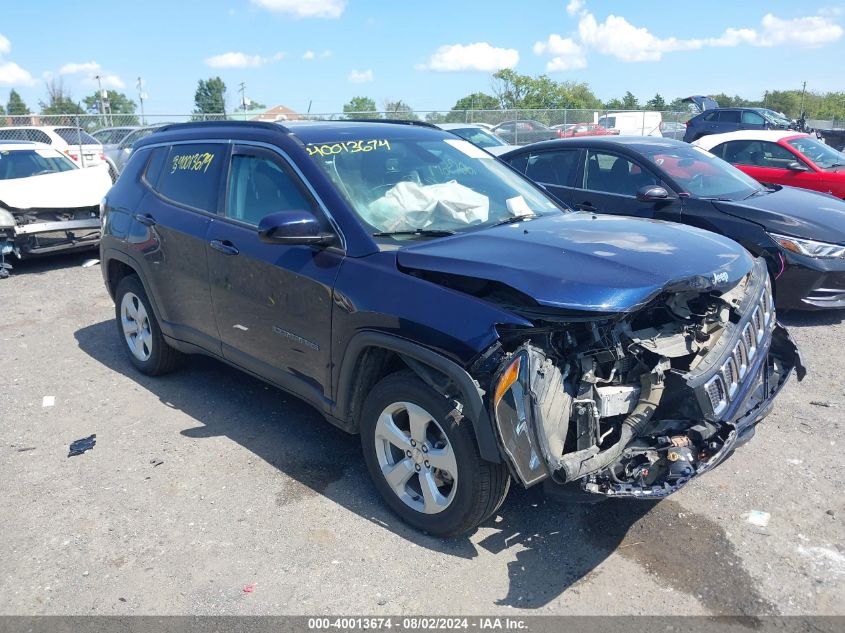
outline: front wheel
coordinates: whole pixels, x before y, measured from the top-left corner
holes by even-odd
[[[361,428],[362,447],[369,472],[377,488],[389,506],[407,523],[430,534],[446,537],[459,535],[474,528],[492,514],[502,503],[508,491],[510,480],[506,465],[487,462],[480,458],[471,423],[457,411],[453,402],[434,391],[409,370],[387,376],[376,385],[365,402],[362,413]]]

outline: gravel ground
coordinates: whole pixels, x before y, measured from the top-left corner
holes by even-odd
[[[445,541],[419,534],[397,521],[376,495],[361,460],[358,439],[331,427],[308,405],[211,359],[196,357],[176,374],[154,380],[138,374],[124,357],[113,322],[113,305],[103,286],[99,267],[81,268],[88,254],[17,265],[12,278],[0,282],[0,349],[4,363],[0,393],[0,479],[6,502],[0,517],[0,614],[509,614],[845,614],[845,481],[840,450],[845,446],[845,399],[842,313],[782,314],[804,354],[809,373],[803,384],[792,380],[753,440],[724,464],[662,503],[612,501],[585,507],[546,500],[540,489],[514,490],[497,516],[468,537]],[[69,442],[96,433],[97,447],[83,455],[67,458]],[[746,514],[754,509],[771,513],[767,528],[749,524]],[[43,406],[45,395],[55,397],[54,406]]]

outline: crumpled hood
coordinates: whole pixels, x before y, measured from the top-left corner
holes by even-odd
[[[403,268],[451,274],[501,282],[531,297],[543,306],[593,312],[626,312],[639,307],[664,290],[705,290],[733,285],[752,269],[752,257],[735,242],[716,234],[674,223],[586,213],[566,213],[433,240],[400,249],[397,254],[398,263]]]
[[[845,202],[823,193],[784,186],[771,193],[755,196],[746,200],[734,202],[713,201],[717,208],[722,212],[758,223],[768,230],[773,232],[792,236],[838,243],[845,243]]]
[[[6,180],[0,180],[0,202],[11,210],[37,208],[69,208],[93,206],[98,205],[112,185],[106,164],[98,166],[36,176]]]

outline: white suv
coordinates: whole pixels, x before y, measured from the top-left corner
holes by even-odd
[[[90,167],[106,163],[102,144],[84,130],[70,126],[12,126],[10,127],[0,127],[0,140],[17,141],[28,141],[44,143],[65,154],[81,167]]]

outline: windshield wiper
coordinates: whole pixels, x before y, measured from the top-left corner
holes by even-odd
[[[375,237],[409,236],[440,237],[454,235],[455,231],[443,229],[431,229],[417,228],[419,229],[408,230],[386,231],[376,232],[372,234]]]
[[[538,214],[526,214],[524,215],[508,217],[491,225],[489,225],[494,227],[509,224],[516,223],[526,219],[532,219],[542,217]]]

